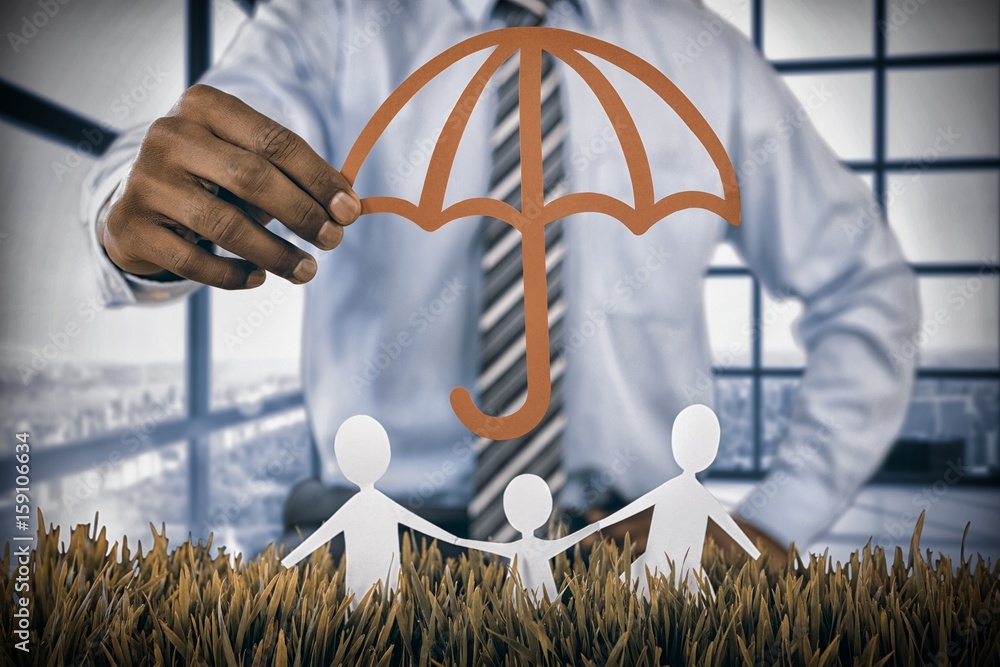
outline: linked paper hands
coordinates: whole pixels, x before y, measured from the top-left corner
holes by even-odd
[[[695,591],[709,517],[713,520],[755,559],[761,554],[719,502],[694,476],[714,462],[718,449],[721,428],[713,410],[703,405],[693,405],[680,412],[671,430],[673,454],[683,473],[608,517],[559,540],[538,539],[534,533],[549,520],[553,504],[551,491],[545,481],[536,475],[520,475],[511,480],[504,493],[504,507],[509,523],[522,534],[521,539],[506,544],[459,539],[406,509],[373,487],[386,471],[391,457],[387,433],[375,419],[360,414],[347,420],[338,431],[335,441],[336,458],[343,474],[361,490],[281,562],[290,568],[340,533],[345,535],[346,583],[347,593],[355,595],[353,606],[372,586],[392,587],[399,580],[399,525],[405,525],[444,542],[491,553],[510,559],[524,589],[539,598],[559,594],[549,561],[587,536],[653,506],[653,513],[645,553],[632,564],[631,575],[641,594],[649,598],[647,569],[652,577],[669,572],[672,563],[677,584],[686,580]]]

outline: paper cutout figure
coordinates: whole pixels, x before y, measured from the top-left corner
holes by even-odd
[[[509,523],[522,534],[521,539],[508,543],[499,543],[459,539],[457,545],[496,554],[510,560],[512,570],[515,566],[523,588],[541,599],[547,592],[551,600],[559,593],[549,561],[557,555],[599,529],[598,523],[593,524],[560,539],[550,540],[537,537],[534,532],[546,524],[552,512],[553,503],[551,491],[543,478],[532,474],[521,474],[511,480],[504,492],[503,505]]]
[[[638,513],[650,507],[654,508],[649,530],[646,551],[632,563],[631,576],[640,593],[649,599],[647,567],[651,575],[668,573],[673,562],[675,582],[679,585],[686,578],[691,589],[696,591],[700,588],[695,573],[700,570],[708,519],[712,519],[754,559],[760,557],[760,552],[722,505],[701,483],[694,475],[709,467],[716,457],[720,439],[720,424],[715,414],[708,406],[697,404],[685,408],[675,419],[672,430],[672,451],[682,473],[599,522],[602,529]]]
[[[740,198],[736,174],[721,141],[694,105],[668,78],[649,63],[622,48],[583,34],[546,27],[505,28],[472,37],[444,51],[414,72],[383,103],[360,134],[340,171],[352,185],[368,155],[391,121],[419,90],[451,65],[472,54],[491,48],[492,52],[463,91],[440,134],[430,159],[420,198],[416,204],[394,196],[373,196],[362,199],[362,213],[396,213],[430,232],[457,218],[489,216],[504,221],[519,231],[522,237],[527,379],[526,402],[512,414],[497,417],[480,412],[467,388],[455,388],[450,395],[452,407],[464,425],[478,435],[496,441],[523,436],[540,423],[549,406],[551,387],[544,230],[546,224],[576,213],[599,212],[617,219],[639,236],[661,219],[687,208],[700,208],[715,213],[735,226],[740,222]],[[631,180],[634,205],[601,193],[571,193],[545,203],[544,194],[541,125],[541,62],[544,49],[577,73],[595,93],[619,139]],[[500,66],[515,54],[519,55],[521,206],[519,211],[503,201],[485,197],[466,199],[444,208],[444,200],[459,144],[477,100]],[[678,192],[657,200],[654,194],[653,177],[644,144],[625,103],[600,69],[583,54],[590,54],[633,75],[664,100],[701,141],[719,173],[724,197],[697,191]]]
[[[356,608],[361,598],[375,585],[393,587],[398,580],[400,553],[398,530],[401,524],[444,542],[454,544],[458,538],[406,509],[376,489],[374,485],[387,471],[391,456],[389,439],[384,429],[378,421],[366,415],[358,415],[345,420],[336,434],[334,447],[338,464],[345,478],[360,487],[360,491],[352,497],[313,533],[281,561],[282,566],[292,567],[342,532],[344,533],[346,569],[345,585],[348,594],[354,594],[352,609]]]

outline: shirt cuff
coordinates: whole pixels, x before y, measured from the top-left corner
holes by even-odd
[[[85,212],[86,233],[90,240],[89,245],[95,269],[100,297],[106,307],[119,307],[129,305],[153,305],[175,301],[188,295],[200,287],[198,283],[187,280],[162,281],[139,277],[122,271],[109,258],[97,238],[97,225],[104,206],[113,194],[127,173],[130,165],[126,165],[118,170],[113,176],[105,180],[105,184],[95,191],[92,202],[101,202],[96,205],[92,204]]]

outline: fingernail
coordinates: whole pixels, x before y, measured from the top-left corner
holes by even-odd
[[[349,224],[355,220],[359,215],[361,211],[361,207],[359,201],[353,196],[343,191],[336,193],[331,202],[330,207],[331,212],[338,221],[343,224]]]
[[[258,268],[253,270],[249,275],[246,284],[246,288],[254,288],[259,286],[265,282],[266,274],[264,270]]]
[[[311,257],[306,257],[301,260],[294,269],[292,274],[295,279],[303,283],[309,281],[315,274],[317,270],[317,262]]]
[[[332,249],[338,245],[343,237],[343,227],[331,221],[325,221],[317,234],[317,240],[323,250],[328,250]]]

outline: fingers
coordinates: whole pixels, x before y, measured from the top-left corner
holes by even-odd
[[[315,259],[292,244],[269,231],[236,206],[192,184],[186,187],[169,187],[162,194],[162,200],[152,202],[159,212],[258,267],[298,284],[310,281],[317,271],[317,264]]]
[[[219,257],[201,247],[182,238],[168,228],[148,221],[142,225],[142,234],[136,236],[138,240],[131,252],[138,257],[145,259],[180,277],[227,290],[249,289],[261,285],[267,276],[263,270],[244,260]]]
[[[178,108],[185,115],[204,124],[220,139],[257,155],[275,166],[330,213],[338,224],[347,225],[356,220],[361,211],[360,201],[344,177],[313,150],[303,139],[287,128],[259,113],[238,99],[207,86],[195,86],[187,91]]]
[[[182,169],[209,182],[220,185],[234,195],[254,208],[267,213],[266,219],[275,218],[303,239],[324,250],[332,250],[342,241],[344,228],[314,199],[288,178],[283,172],[262,157],[219,139],[203,128],[197,127],[190,132],[181,135],[177,158]]]

